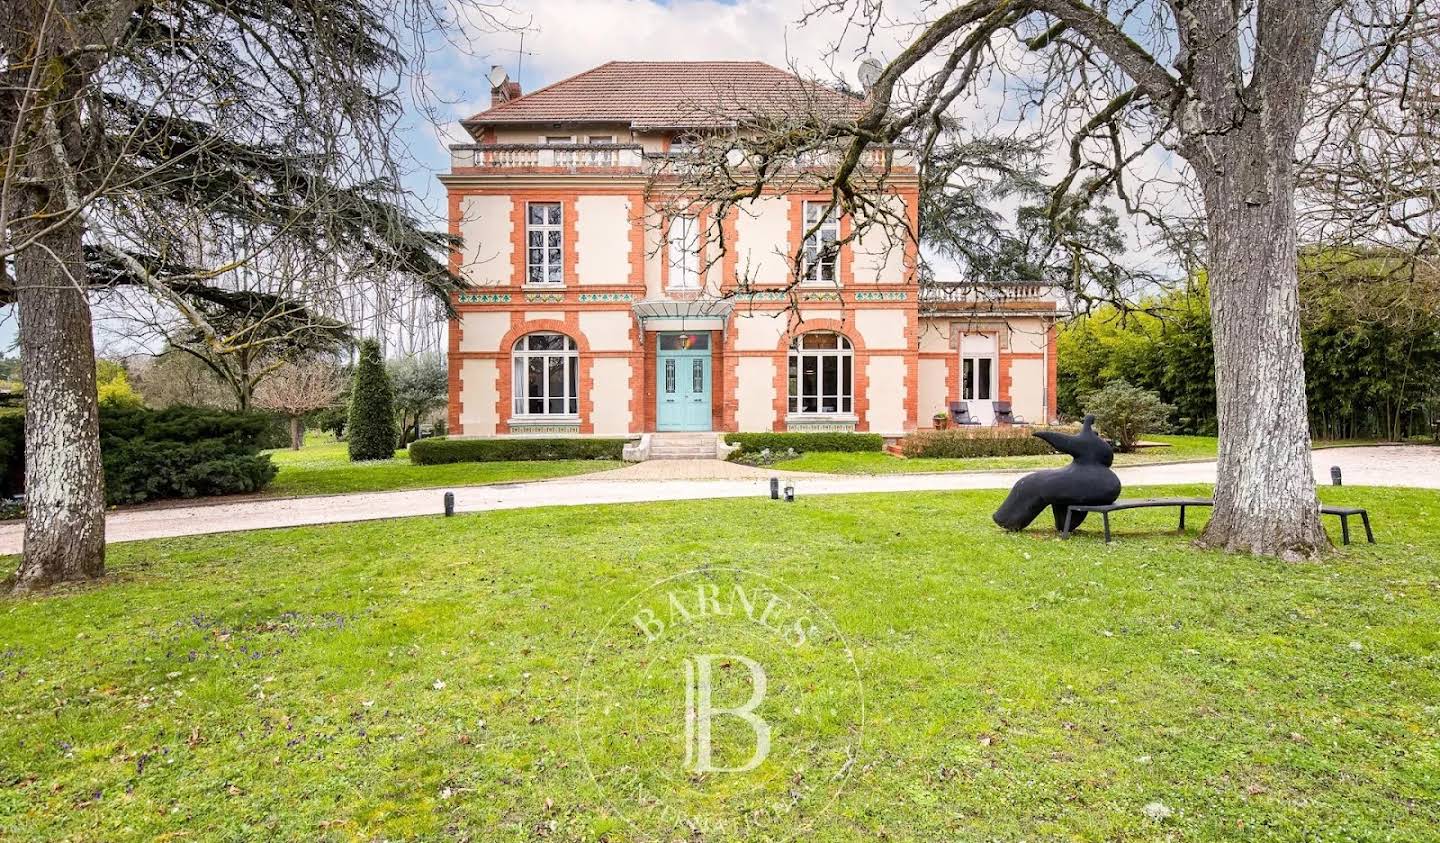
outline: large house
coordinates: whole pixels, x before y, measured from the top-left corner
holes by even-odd
[[[861,98],[815,86],[762,62],[611,62],[526,95],[497,68],[492,74],[492,106],[462,123],[475,142],[452,147],[452,171],[445,175],[451,232],[464,240],[453,264],[472,286],[457,296],[449,333],[449,424],[453,436],[622,435],[670,431],[871,431],[894,437],[932,425],[932,417],[960,400],[982,424],[993,420],[993,401],[1009,401],[1017,416],[1044,422],[1055,415],[1055,303],[1034,292],[1000,299],[921,294],[915,272],[916,246],[877,225],[852,238],[849,218],[826,214],[828,195],[770,191],[722,219],[724,254],[707,241],[705,214],[674,214],[677,179],[666,177],[667,164],[690,152],[696,134],[743,127],[745,119],[790,94],[834,110],[859,109]],[[888,164],[883,189],[891,208],[915,220],[918,176],[902,152],[879,149],[869,165]],[[836,255],[824,243],[847,240]],[[804,261],[791,259],[804,239]]]

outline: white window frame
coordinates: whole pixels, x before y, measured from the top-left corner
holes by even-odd
[[[681,290],[699,290],[699,266],[700,262],[699,221],[695,215],[677,215],[670,218],[667,234],[668,289]]]
[[[616,141],[616,136],[612,134],[607,135],[587,135],[587,144],[614,144]]]
[[[527,286],[560,286],[564,285],[565,260],[564,203],[560,202],[526,202],[525,214],[526,234],[525,242],[526,254],[526,269],[523,283]],[[531,210],[538,206],[558,208],[558,221],[553,223],[546,221],[538,223],[532,222]],[[535,262],[533,239],[532,234],[540,234],[540,262]],[[550,246],[550,233],[556,233],[558,246]],[[559,250],[558,261],[551,262],[551,250]],[[539,280],[532,279],[532,270],[537,268],[541,271]],[[552,274],[551,269],[559,270]]]
[[[837,207],[830,210],[830,216],[812,233],[805,237],[802,266],[802,282],[809,284],[837,284],[839,279],[839,247],[834,245],[839,241],[839,216]],[[802,235],[807,234],[830,205],[829,201],[805,201],[803,205],[802,224]],[[826,242],[833,245],[827,253],[824,246]],[[825,277],[827,268],[829,277]]]
[[[543,135],[539,135],[538,144],[544,145],[574,144],[577,138],[573,135]]]
[[[550,332],[536,332],[520,337],[511,348],[512,384],[512,418],[553,418],[578,419],[579,354],[575,341],[567,335]],[[564,340],[561,349],[530,349],[530,339],[537,336],[559,337]],[[539,394],[535,394],[529,379],[530,362],[537,359],[541,361],[541,374]],[[559,365],[562,375],[560,394],[552,394],[550,376],[552,365]],[[541,402],[541,411],[530,409],[533,399]],[[556,412],[555,401],[561,402]]]
[[[791,343],[787,367],[788,413],[792,416],[854,416],[854,375],[855,365],[853,345],[845,335],[829,331],[815,331],[798,336]],[[806,337],[829,335],[837,338],[836,348],[830,349],[819,348],[811,349],[803,348]],[[813,359],[815,367],[815,389],[813,393],[805,389],[804,367],[807,359]],[[828,368],[833,369],[835,376],[835,391],[827,392],[825,388],[825,373]],[[807,399],[813,399],[813,409],[806,409]],[[847,373],[846,359],[849,363]]]
[[[986,403],[998,400],[998,356],[992,353],[961,352],[961,400]],[[989,364],[988,390],[986,395],[981,396],[979,387],[981,382],[980,373],[982,362]],[[967,363],[970,371],[967,373]]]

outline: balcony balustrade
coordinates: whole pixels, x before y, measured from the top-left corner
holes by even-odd
[[[699,160],[694,150],[670,154],[646,151],[641,144],[505,144],[464,144],[451,146],[452,167],[494,170],[547,170],[578,171],[601,169],[619,172],[682,173],[693,162]],[[863,165],[868,168],[905,167],[913,165],[913,158],[907,150],[893,147],[871,147],[864,152]],[[796,157],[796,165],[805,168],[832,166],[839,161],[840,152],[808,151]],[[729,166],[740,166],[743,159],[738,151],[731,151]]]

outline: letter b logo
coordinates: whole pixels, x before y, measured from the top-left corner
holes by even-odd
[[[686,691],[685,735],[685,769],[698,773],[738,773],[752,771],[766,759],[770,749],[770,727],[766,721],[754,713],[764,698],[768,686],[765,671],[756,661],[741,655],[699,654],[684,660]],[[730,716],[740,719],[750,726],[755,738],[755,749],[748,761],[739,767],[719,767],[712,763],[712,723],[717,716]],[[730,708],[715,708],[712,698],[712,667],[717,660],[737,662],[748,667],[752,688],[750,698],[741,706]]]

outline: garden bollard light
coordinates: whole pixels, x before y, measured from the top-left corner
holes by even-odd
[[[446,517],[453,516],[455,511],[454,504],[455,500],[453,492],[446,492],[444,495],[444,513]]]
[[[1342,486],[1342,474],[1339,466],[1331,466],[1330,472],[1333,486]]]
[[[795,498],[795,489],[793,485],[787,485],[784,490],[784,498],[786,502],[794,502]]]
[[[772,500],[779,500],[780,496],[780,482],[778,477],[772,477],[770,480],[770,496]]]

